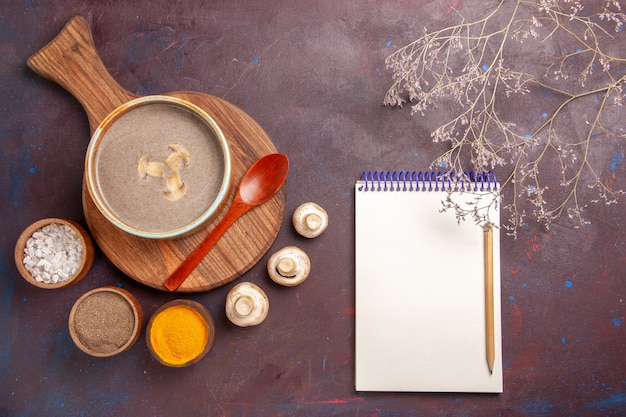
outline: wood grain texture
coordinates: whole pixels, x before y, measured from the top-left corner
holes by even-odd
[[[124,232],[109,223],[97,209],[83,183],[83,207],[87,223],[94,239],[106,256],[121,270],[130,277],[150,287],[165,290],[163,283],[168,276],[221,220],[234,198],[236,187],[246,170],[261,156],[276,152],[276,148],[264,130],[246,113],[227,101],[205,93],[193,92],[174,92],[167,95],[189,101],[201,108],[217,122],[228,142],[231,153],[233,179],[228,203],[217,217],[193,234],[176,240],[154,240],[137,237]],[[76,97],[86,111],[92,133],[105,118],[116,108],[137,96],[123,89],[108,73],[96,51],[88,23],[80,16],[75,16],[54,40],[28,59],[28,66],[37,73],[59,84]],[[270,248],[280,229],[285,207],[285,190],[281,190],[265,204],[250,211],[233,225],[177,291],[182,292],[206,291],[226,284],[239,277],[253,266]]]

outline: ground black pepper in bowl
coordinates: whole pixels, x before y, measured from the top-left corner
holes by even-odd
[[[112,356],[129,348],[138,339],[141,326],[142,315],[140,306],[134,297],[125,290],[115,287],[103,287],[88,292],[78,299],[70,312],[69,325],[71,337],[77,346],[83,351],[93,356],[102,357]]]

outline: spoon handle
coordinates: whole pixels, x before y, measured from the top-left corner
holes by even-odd
[[[163,284],[170,291],[176,291],[180,286],[191,273],[200,263],[206,255],[220,239],[223,235],[234,223],[241,216],[251,209],[252,207],[235,199],[231,208],[220,222],[198,246],[170,275]]]

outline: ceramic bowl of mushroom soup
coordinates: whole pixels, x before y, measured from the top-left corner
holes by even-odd
[[[95,130],[87,150],[85,173],[86,186],[90,196],[99,212],[111,223],[126,232],[143,238],[170,239],[190,234],[217,215],[227,202],[231,184],[231,158],[228,144],[218,124],[203,110],[190,102],[170,96],[146,96],[127,102],[108,115]]]

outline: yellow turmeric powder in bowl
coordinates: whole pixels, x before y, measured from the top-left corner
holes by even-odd
[[[187,300],[175,300],[164,305],[154,313],[148,324],[146,337],[149,350],[155,359],[168,366],[179,367],[187,366],[196,363],[206,355],[212,345],[214,337],[214,324],[209,312],[205,307],[195,301]]]

